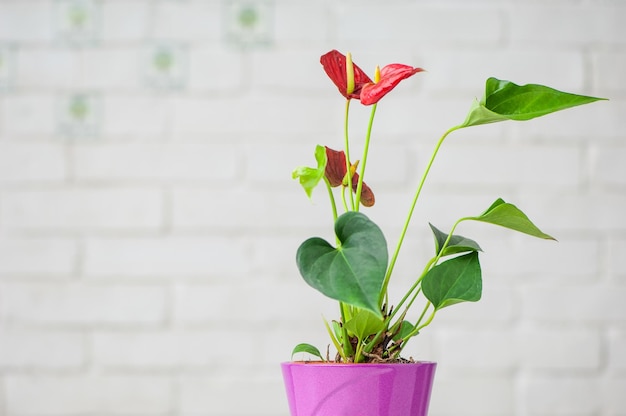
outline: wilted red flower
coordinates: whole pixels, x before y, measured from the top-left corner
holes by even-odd
[[[327,162],[325,170],[325,175],[328,180],[331,187],[336,187],[342,185],[345,178],[347,170],[346,163],[346,157],[344,151],[337,151],[326,147]],[[360,201],[364,206],[369,207],[373,206],[375,202],[375,197],[370,187],[363,182]],[[355,172],[351,179],[352,188],[353,192],[356,192],[359,179],[359,175]]]
[[[327,163],[325,169],[325,175],[328,180],[331,187],[336,187],[342,184],[346,174],[346,165],[345,152],[333,150],[326,146]]]
[[[331,50],[331,51],[321,56],[320,61],[325,71],[329,77],[337,87],[339,91],[345,98],[349,99],[354,98],[359,99],[362,86],[373,81],[355,64],[353,64],[354,72],[354,90],[349,95],[347,92],[347,81],[346,60],[346,56],[335,50]]]
[[[380,70],[380,80],[374,82],[355,64],[353,64],[355,86],[351,94],[347,94],[347,85],[346,56],[335,50],[333,50],[321,56],[320,61],[325,71],[329,77],[337,87],[342,95],[348,99],[354,98],[360,100],[363,105],[370,105],[376,103],[385,95],[390,91],[401,81],[419,72],[423,71],[423,69],[401,64],[391,64],[387,65]]]
[[[370,82],[362,86],[360,96],[361,103],[365,105],[370,105],[376,103],[385,95],[389,92],[401,81],[419,72],[423,72],[423,69],[401,64],[388,64],[380,70],[380,80],[375,83]]]

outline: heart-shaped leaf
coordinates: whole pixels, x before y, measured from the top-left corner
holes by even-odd
[[[350,334],[355,336],[360,340],[362,340],[369,336],[377,333],[384,327],[385,323],[383,319],[378,315],[373,314],[367,310],[360,310],[354,317],[345,323],[345,327],[349,332]]]
[[[478,258],[478,253],[474,251],[461,256],[455,257],[432,268],[424,277],[421,284],[423,292],[426,297],[433,305],[437,310],[460,302],[469,301],[476,301],[480,300],[482,291],[482,285],[481,270]]]
[[[555,238],[543,232],[518,208],[514,205],[506,202],[499,197],[483,214],[477,217],[472,217],[467,219],[485,222],[501,226],[530,235],[538,238],[555,240]]]
[[[485,95],[480,101],[476,100],[473,104],[466,119],[460,127],[466,127],[508,120],[516,120],[521,121],[528,120],[558,111],[605,99],[595,97],[580,95],[559,91],[552,88],[536,84],[518,85],[509,81],[501,80],[491,77],[486,82]]]
[[[440,256],[444,256],[473,251],[482,251],[477,242],[459,235],[453,235]],[[429,224],[434,235],[435,239],[435,251],[437,255],[439,254],[449,235],[441,231],[431,224]]]
[[[308,197],[311,198],[312,191],[318,184],[320,180],[324,177],[325,169],[327,162],[327,157],[325,147],[317,144],[315,152],[315,156],[317,163],[317,168],[314,168],[303,166],[296,168],[292,173],[292,179],[298,179],[305,191]]]
[[[339,244],[336,248],[321,238],[316,237],[306,240],[298,249],[296,259],[301,275],[308,284],[330,298],[371,311],[377,316],[382,316],[378,303],[382,286],[387,268],[388,256],[386,241],[380,228],[363,214],[358,212],[347,212],[339,217],[335,224],[335,231]]]

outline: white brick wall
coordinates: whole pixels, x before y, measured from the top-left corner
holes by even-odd
[[[28,183],[46,182],[51,184],[64,182],[67,178],[67,167],[68,165],[64,146],[52,143],[37,143],[5,142],[0,144],[0,182],[7,184],[13,183],[18,186]]]
[[[320,316],[336,318],[336,305],[308,288],[298,276],[293,257],[298,244],[313,233],[329,238],[329,208],[323,191],[315,191],[312,204],[289,175],[295,166],[312,163],[315,144],[341,145],[343,103],[319,65],[319,55],[333,48],[351,52],[365,71],[396,60],[428,69],[403,85],[379,105],[367,180],[377,194],[377,207],[368,212],[392,235],[396,236],[413,188],[439,134],[462,120],[474,97],[481,95],[485,78],[493,76],[521,83],[536,82],[579,93],[609,97],[609,101],[527,122],[485,126],[454,133],[444,146],[420,205],[397,271],[413,274],[413,256],[423,260],[432,250],[427,220],[446,230],[460,216],[479,214],[498,196],[518,205],[559,242],[537,241],[482,224],[464,224],[458,233],[477,239],[483,248],[484,294],[482,302],[447,308],[407,350],[407,355],[440,362],[431,407],[432,416],[626,416],[626,214],[626,28],[626,6],[619,0],[495,1],[491,0],[391,1],[386,2],[191,0],[0,0],[0,416],[199,416],[287,416],[279,365],[298,342],[328,343]],[[250,6],[258,19],[250,27],[238,23],[238,13]],[[355,106],[352,121],[365,122],[369,111]]]
[[[81,187],[68,189],[23,190],[7,191],[0,203],[0,214],[6,229],[38,231],[36,230],[55,229],[80,231],[84,229],[153,230],[158,229],[163,222],[163,197],[161,192],[152,189],[140,188],[127,189],[123,188],[91,188]]]
[[[165,288],[152,286],[122,285],[115,286],[109,285],[66,284],[38,283],[23,284],[19,283],[2,284],[0,294],[2,301],[0,309],[4,321],[11,325],[41,326],[77,328],[104,327],[111,325],[123,327],[152,326],[162,324],[167,320],[168,298]]]
[[[43,415],[74,414],[88,414],[134,415],[149,414],[167,414],[174,407],[173,390],[173,381],[165,376],[127,374],[129,375],[53,375],[11,375],[6,378],[6,413],[11,414],[36,414]]]
[[[86,337],[79,333],[64,330],[56,331],[13,330],[9,329],[0,331],[2,342],[0,346],[0,368],[7,371],[17,371],[27,369],[34,371],[48,370],[81,371],[85,364],[87,359],[87,348]]]

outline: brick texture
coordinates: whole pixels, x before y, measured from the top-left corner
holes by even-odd
[[[320,67],[319,56],[332,48],[351,52],[361,68],[371,74],[376,66],[400,61],[427,69],[399,86],[378,104],[365,180],[376,193],[377,206],[365,212],[389,234],[389,245],[394,246],[413,193],[439,135],[463,120],[474,99],[482,96],[486,77],[549,85],[558,89],[611,99],[525,123],[500,123],[460,130],[447,137],[425,187],[392,281],[391,295],[399,297],[433,252],[428,221],[445,231],[460,217],[481,214],[498,196],[518,206],[542,229],[559,242],[537,240],[482,223],[463,223],[456,232],[480,242],[484,292],[481,301],[445,307],[407,348],[406,356],[439,362],[430,415],[435,416],[626,416],[626,261],[626,135],[626,54],[625,3],[618,0],[491,1],[469,0],[354,2],[175,0],[0,0],[0,416],[286,416],[288,412],[278,363],[289,360],[293,345],[309,341],[324,351],[329,341],[321,319],[338,319],[337,304],[311,289],[300,277],[294,260],[297,245],[314,234],[332,241],[330,204],[322,187],[309,200],[291,174],[296,166],[313,166],[316,144],[339,148],[343,143],[343,101]],[[352,101],[350,133],[356,138],[364,137],[371,108]],[[352,148],[352,160],[360,159],[361,144]]]

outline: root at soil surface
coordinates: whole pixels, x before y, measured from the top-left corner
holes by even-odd
[[[376,354],[374,354],[363,352],[363,355],[368,358],[370,363],[415,363],[414,359],[411,357],[407,359],[399,357],[392,357],[384,358]]]

